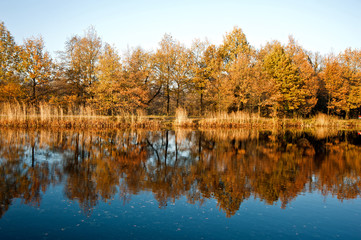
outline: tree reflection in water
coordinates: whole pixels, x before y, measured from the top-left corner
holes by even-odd
[[[341,200],[360,197],[361,177],[361,138],[356,132],[338,131],[331,132],[320,129],[316,131],[268,131],[246,130],[188,131],[145,131],[99,132],[85,131],[81,132],[67,131],[58,132],[41,130],[36,131],[10,130],[3,129],[0,134],[0,217],[6,212],[14,199],[19,197],[25,204],[40,205],[41,196],[51,184],[56,185],[64,184],[65,195],[68,199],[78,201],[85,214],[90,214],[99,201],[107,201],[119,197],[126,202],[130,201],[131,196],[142,191],[151,191],[161,207],[166,207],[168,203],[185,196],[190,204],[201,203],[210,198],[216,199],[219,207],[228,216],[235,214],[244,200],[254,196],[268,204],[281,203],[282,208],[286,208],[288,203],[305,191],[319,191],[324,195],[332,195]]]

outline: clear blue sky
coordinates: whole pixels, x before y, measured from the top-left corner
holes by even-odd
[[[286,44],[288,35],[292,34],[300,44],[308,50],[317,51],[323,54],[331,52],[337,53],[348,47],[361,49],[361,0],[315,0],[279,1],[275,0],[253,1],[234,1],[222,0],[216,1],[208,0],[202,1],[140,0],[124,1],[96,0],[63,0],[59,1],[45,0],[0,0],[0,19],[10,31],[18,43],[22,43],[23,39],[27,37],[42,35],[47,49],[54,56],[55,51],[64,49],[64,44],[67,39],[76,34],[80,35],[92,24],[104,41],[115,45],[121,53],[129,47],[141,46],[146,49],[155,49],[165,33],[169,33],[176,39],[188,45],[196,38],[203,39],[207,38],[211,43],[220,44],[226,32],[230,32],[235,25],[242,28],[249,42],[257,48],[271,40],[278,40]]]

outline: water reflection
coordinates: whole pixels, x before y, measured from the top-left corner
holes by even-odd
[[[314,131],[268,131],[248,130],[226,131],[169,131],[149,132],[145,131],[99,132],[85,131],[81,132],[65,131],[59,132],[40,130],[36,131],[8,130],[1,129],[0,137],[0,218],[9,208],[13,200],[19,198],[26,204],[37,206],[50,185],[62,185],[65,197],[71,200],[76,200],[86,214],[90,214],[99,201],[107,201],[118,197],[126,203],[131,200],[132,195],[145,191],[151,191],[161,208],[183,196],[192,204],[201,204],[208,199],[213,198],[217,200],[219,208],[229,216],[234,215],[244,200],[254,197],[263,201],[267,204],[281,203],[281,207],[286,208],[287,204],[305,191],[318,191],[325,195],[336,196],[339,200],[356,198],[361,195],[361,136],[356,132],[335,131],[331,132],[326,129]]]

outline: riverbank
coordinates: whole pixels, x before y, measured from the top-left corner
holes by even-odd
[[[40,104],[37,108],[16,104],[4,104],[0,110],[0,126],[4,127],[27,128],[39,128],[44,127],[49,128],[88,129],[113,129],[136,128],[149,129],[180,128],[208,129],[227,128],[261,128],[265,129],[294,127],[301,128],[324,127],[330,128],[361,129],[361,120],[357,119],[352,119],[346,120],[320,113],[311,118],[269,118],[261,117],[257,114],[244,112],[228,113],[209,113],[202,117],[188,117],[186,111],[179,109],[176,112],[175,116],[150,116],[141,111],[134,114],[125,113],[114,116],[104,116],[96,114],[96,112],[90,108],[80,108],[76,110],[67,109],[67,112],[60,108],[52,107],[46,104]]]

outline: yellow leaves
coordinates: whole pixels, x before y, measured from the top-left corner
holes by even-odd
[[[22,87],[19,83],[15,82],[10,82],[6,84],[1,86],[0,89],[0,101],[3,102],[10,102],[15,101],[24,97],[24,95],[25,95]]]
[[[244,55],[249,55],[251,52],[251,48],[247,40],[245,35],[241,29],[237,27],[234,27],[233,31],[225,36],[222,44],[219,49],[219,51],[222,57],[225,64],[225,68],[227,69],[233,61],[235,61],[239,56]]]
[[[137,51],[134,56],[130,56],[127,58],[128,62],[125,62],[125,68],[123,68],[120,62],[120,58],[116,50],[109,45],[105,45],[104,51],[99,57],[99,63],[97,67],[97,75],[98,81],[96,82],[89,88],[94,97],[89,101],[103,114],[109,114],[114,115],[120,113],[121,111],[132,112],[138,107],[142,106],[145,96],[145,90],[142,85],[147,73],[144,72],[142,60],[138,58],[143,56]]]
[[[55,66],[45,49],[42,38],[27,38],[22,46],[17,46],[4,24],[0,23],[1,40],[0,45],[0,88],[15,79],[22,89],[27,91],[27,96],[32,101],[47,100],[54,95],[58,95],[53,99],[65,99],[70,96],[74,104],[98,104],[100,109],[104,106],[132,111],[139,107],[156,114],[173,114],[176,107],[184,107],[194,116],[208,110],[236,111],[241,110],[258,111],[262,115],[267,116],[276,111],[290,116],[294,113],[305,116],[316,111],[325,111],[326,107],[336,109],[338,113],[361,107],[361,51],[348,49],[337,56],[329,56],[324,63],[321,54],[311,53],[302,48],[293,37],[289,37],[289,42],[286,46],[274,40],[257,51],[249,44],[241,28],[236,27],[224,36],[222,44],[218,46],[210,44],[206,41],[195,40],[190,48],[175,40],[171,35],[165,34],[155,52],[145,51],[140,48],[134,49],[121,57],[115,49],[108,44],[104,45],[93,27],[89,28],[83,36],[74,36],[66,42],[65,51],[60,54],[61,63]],[[19,94],[15,88],[11,98]],[[10,91],[8,86],[2,92]],[[73,96],[77,96],[74,101]]]
[[[21,67],[23,75],[25,82],[30,82],[32,87],[29,91],[29,95],[32,97],[32,101],[36,102],[39,100],[36,92],[42,90],[50,81],[49,77],[53,70],[53,64],[49,54],[45,51],[44,47],[44,43],[41,37],[39,38],[31,38],[25,39],[21,52],[20,56],[21,60]]]
[[[345,52],[337,56],[329,56],[326,60],[325,64],[325,68],[321,75],[325,85],[327,91],[328,103],[328,109],[332,110],[336,113],[340,113],[341,111],[345,111],[347,117],[350,110],[359,108],[361,105],[360,93],[361,85],[361,80],[360,76],[361,70],[357,66],[361,66],[361,61],[359,57],[360,52],[356,50],[346,49]]]

